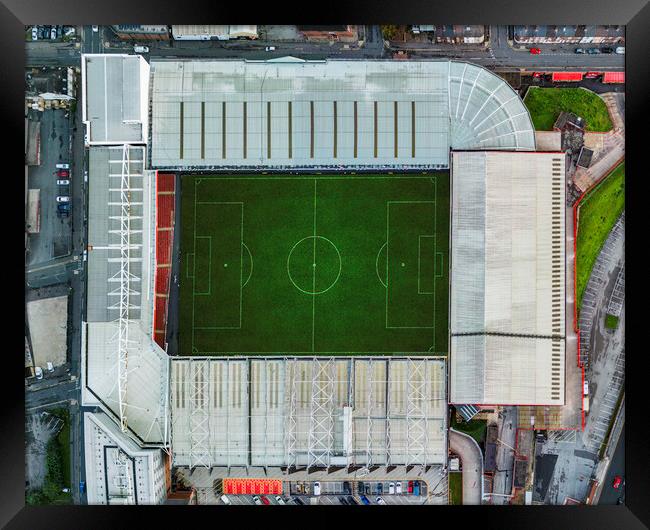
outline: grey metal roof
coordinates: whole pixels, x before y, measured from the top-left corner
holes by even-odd
[[[335,168],[343,166],[365,168],[448,168],[449,149],[510,149],[533,150],[535,146],[534,130],[529,115],[518,94],[502,79],[478,65],[449,61],[326,61],[308,62],[288,58],[274,61],[162,61],[153,63],[151,163],[153,168]]]
[[[99,55],[83,55],[84,111],[84,120],[88,125],[88,142],[93,143],[111,143],[144,142],[147,129],[147,106],[148,94],[144,86],[148,86],[146,61],[139,55]]]

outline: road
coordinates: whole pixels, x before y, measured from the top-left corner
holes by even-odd
[[[463,505],[480,505],[482,501],[483,483],[483,455],[476,441],[470,436],[451,429],[449,431],[450,450],[459,456],[462,464],[462,501]]]
[[[623,430],[620,436],[603,484],[603,490],[598,503],[600,505],[615,505],[620,497],[624,503],[625,497],[625,486],[623,483],[619,489],[614,489],[612,485],[614,481],[615,476],[619,476],[625,479],[625,431]]]

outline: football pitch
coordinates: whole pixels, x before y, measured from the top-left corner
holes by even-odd
[[[449,176],[446,171],[426,174],[340,175],[183,175],[181,181],[181,250],[179,332],[179,355],[402,355],[406,354],[447,355],[448,335]]]

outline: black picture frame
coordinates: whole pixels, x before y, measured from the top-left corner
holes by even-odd
[[[252,527],[257,516],[265,527],[275,518],[289,525],[349,525],[371,516],[401,527],[416,525],[479,525],[484,528],[647,528],[650,523],[650,444],[642,429],[647,420],[645,388],[647,353],[641,341],[646,325],[643,311],[628,311],[626,342],[639,344],[626,359],[626,506],[468,507],[441,507],[435,512],[388,510],[354,510],[342,507],[317,517],[322,507],[311,507],[303,514],[263,510],[219,509],[212,507],[192,507],[189,512],[160,507],[101,507],[95,506],[25,507],[24,488],[25,456],[24,432],[25,428],[24,387],[18,374],[23,371],[19,355],[22,339],[10,323],[24,302],[24,288],[16,278],[24,277],[25,269],[20,249],[23,244],[23,186],[22,133],[24,126],[24,25],[57,22],[70,24],[136,22],[198,22],[213,19],[280,23],[290,21],[377,23],[411,23],[424,20],[439,23],[495,24],[566,23],[626,25],[626,117],[627,166],[626,201],[633,206],[627,209],[626,224],[630,233],[641,232],[638,241],[646,241],[647,220],[638,215],[643,195],[642,184],[647,178],[644,153],[650,88],[649,67],[650,6],[646,0],[584,0],[570,3],[564,0],[530,2],[494,1],[430,3],[413,0],[391,2],[341,2],[335,5],[232,4],[162,0],[113,0],[99,4],[69,0],[5,0],[0,7],[0,52],[3,122],[5,137],[19,145],[4,151],[5,182],[11,185],[5,204],[5,292],[15,289],[15,296],[5,297],[5,337],[10,339],[5,347],[5,375],[2,387],[5,394],[1,409],[0,464],[3,486],[0,498],[0,524],[9,528],[57,528],[61,527],[108,528],[156,524],[151,520],[160,518],[166,527],[192,524],[190,516],[207,517],[207,524]],[[648,283],[640,269],[648,266],[643,257],[627,260],[628,287]],[[626,291],[627,304],[638,304],[635,286]],[[642,253],[646,245],[628,245],[629,254]],[[443,509],[450,519],[441,519]]]

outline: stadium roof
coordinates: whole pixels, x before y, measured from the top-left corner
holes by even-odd
[[[249,168],[410,168],[447,168],[450,149],[535,150],[534,130],[527,110],[518,95],[504,80],[480,66],[452,61],[297,61],[288,59],[271,61],[204,61],[190,60],[153,62],[151,163],[153,168]]]
[[[83,347],[87,348],[85,382],[99,404],[120,423],[120,418],[126,417],[128,428],[140,443],[160,444],[167,441],[167,410],[166,406],[168,362],[166,353],[152,341],[153,282],[154,256],[152,251],[155,225],[152,172],[144,170],[144,146],[91,147],[89,155],[88,261],[87,274],[87,325]],[[121,352],[128,358],[128,363],[121,364]]]
[[[172,358],[170,375],[173,459],[176,466],[298,466],[321,467],[357,465],[439,464],[446,462],[446,393],[445,360],[430,358],[253,358],[195,358]]]
[[[564,225],[565,217],[565,156],[561,153],[453,152],[452,156],[451,259],[450,332],[450,402],[466,404],[564,404],[565,269]]]
[[[90,145],[125,143],[146,143],[148,134],[148,101],[149,65],[140,55],[106,54],[83,55],[82,64],[82,116],[87,128],[86,143]]]

